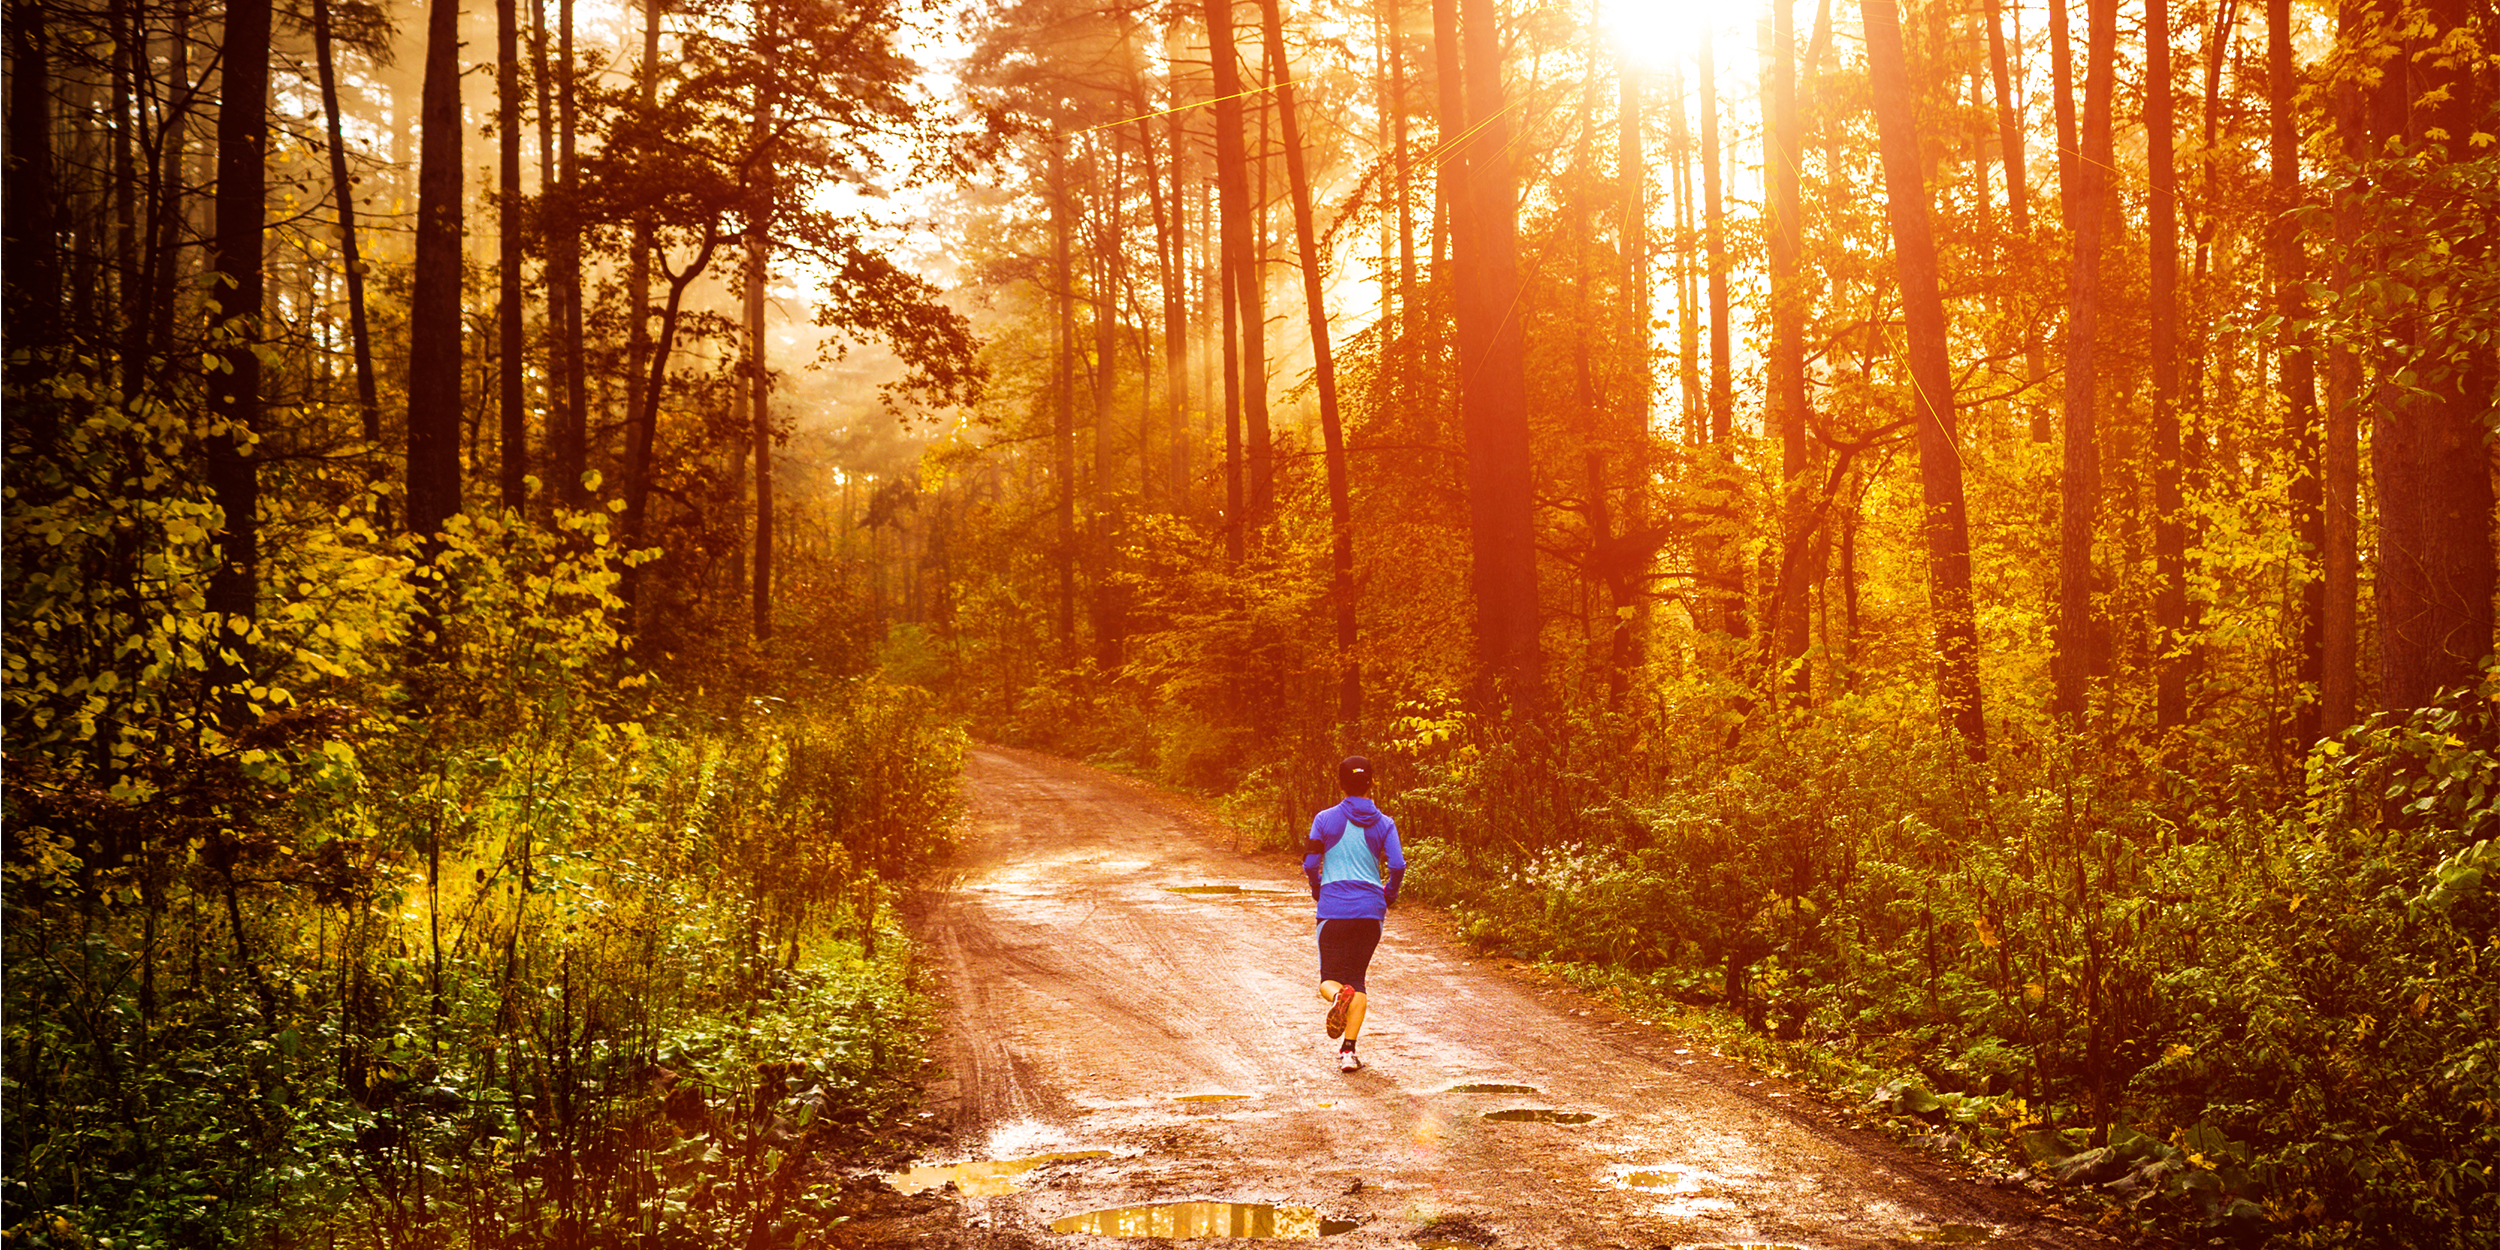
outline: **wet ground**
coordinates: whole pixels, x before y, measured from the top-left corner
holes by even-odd
[[[985,747],[966,767],[974,836],[960,877],[919,901],[915,919],[940,976],[948,1014],[937,1108],[952,1145],[890,1181],[905,1194],[838,1233],[845,1244],[1042,1246],[1086,1250],[1153,1245],[1152,1239],[1295,1239],[1336,1250],[1365,1247],[2080,1246],[2103,1244],[2024,1193],[1991,1186],[1903,1148],[1807,1093],[1715,1056],[1695,1040],[1628,1020],[1574,990],[1471,953],[1426,912],[1393,912],[1373,968],[1361,1072],[1340,1074],[1316,993],[1310,901],[1291,855],[1239,856],[1192,804],[1131,781],[1047,757]]]

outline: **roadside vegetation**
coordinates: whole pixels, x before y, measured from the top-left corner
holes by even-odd
[[[183,617],[131,615],[110,587],[74,578],[12,583],[7,811],[5,1199],[12,1247],[786,1245],[828,1222],[826,1166],[876,1155],[914,1108],[925,1021],[887,891],[950,844],[962,739],[918,694],[865,677],[788,665],[760,698],[719,660],[682,659],[668,685],[624,661],[612,618],[618,564],[596,513],[543,529],[490,513],[455,520],[427,574],[349,511],[301,545],[296,576],[329,590],[319,608],[225,641],[261,659],[248,685],[214,680],[215,642],[179,636]],[[117,532],[68,500],[11,511],[11,546]],[[153,551],[179,563],[179,535]]]

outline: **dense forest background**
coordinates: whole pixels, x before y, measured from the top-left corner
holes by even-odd
[[[919,1035],[890,893],[942,855],[966,733],[1081,755],[1223,798],[1246,837],[1289,843],[1347,749],[1374,754],[1418,865],[1412,884],[1479,942],[1557,961],[1635,1000],[1722,1010],[1773,1055],[2132,1223],[2282,1245],[2489,1244],[2500,1223],[2500,947],[2493,437],[2500,426],[2500,78],[2489,5],[2461,0],[1774,3],[1735,10],[1625,1],[922,5],[891,0],[510,1],[465,14],[455,0],[9,0],[6,12],[6,1224],[26,1244],[797,1244],[831,1220],[812,1167],[899,1141]]]

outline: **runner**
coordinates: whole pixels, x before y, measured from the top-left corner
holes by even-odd
[[[1338,781],[1346,799],[1314,815],[1302,864],[1316,903],[1321,997],[1332,1003],[1325,1020],[1327,1036],[1342,1039],[1338,1068],[1351,1074],[1363,1066],[1355,1047],[1366,1013],[1365,973],[1381,936],[1386,910],[1395,903],[1406,866],[1394,822],[1371,802],[1372,766],[1367,758],[1355,754],[1338,765]]]

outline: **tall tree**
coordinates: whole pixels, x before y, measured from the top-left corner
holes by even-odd
[[[2301,232],[2294,217],[2302,197],[2299,169],[2301,142],[2295,105],[2298,86],[2289,0],[2267,0],[2270,209],[2269,249],[2274,266],[2275,306],[2283,327],[2276,343],[2294,531],[2312,559],[2325,545],[2320,466],[2322,447],[2317,427],[2314,356],[2300,327],[2307,317],[2307,267]],[[2303,563],[2297,579],[2299,619],[2297,674],[2301,685],[2289,727],[2293,746],[2303,749],[2319,735],[2319,708],[2315,701],[2324,659],[2325,586]]]
[[[2146,124],[2150,182],[2148,212],[2150,270],[2155,579],[2154,591],[2156,727],[2173,729],[2186,723],[2186,667],[2180,654],[2186,643],[2186,535],[2181,484],[2182,445],[2178,399],[2177,318],[2178,229],[2175,142],[2175,84],[2171,61],[2169,0],[2146,0]]]
[[[517,0],[496,0],[500,159],[498,349],[499,481],[503,506],[517,510],[525,505],[527,476],[524,341],[523,202],[520,140],[525,110],[521,83]]]
[[[1919,458],[1939,700],[1945,718],[1973,756],[1985,755],[1985,728],[1978,675],[1978,647],[1971,593],[1969,544],[1945,321],[1927,193],[1923,184],[1915,110],[1895,0],[1861,0],[1876,119],[1908,341]]]
[[[2384,387],[2372,419],[2371,458],[2377,489],[2380,698],[2385,708],[2403,710],[2425,706],[2444,688],[2471,684],[2494,643],[2493,495],[2485,430],[2500,369],[2489,353],[2447,337],[2457,331],[2425,297],[2397,321],[2398,361],[2416,370],[2416,388]],[[2406,189],[2424,229],[2469,234],[2477,217],[2485,234],[2473,248],[2489,249],[2487,206],[2479,213],[2464,188],[2477,176],[2473,163],[2491,160],[2471,146],[2477,118],[2492,106],[2492,84],[2468,57],[2449,51],[2476,22],[2468,0],[2429,0],[2380,82],[2372,137],[2376,145],[2410,155],[2420,174]],[[2412,252],[2423,288],[2445,276],[2454,264],[2434,249],[2448,240],[2419,236]]]
[[[1782,535],[1781,579],[1772,592],[1777,602],[1775,627],[1779,664],[1788,671],[1775,685],[1802,702],[1812,690],[1807,655],[1810,642],[1809,551],[1814,542],[1813,501],[1815,455],[1809,432],[1803,339],[1808,297],[1802,271],[1803,234],[1800,177],[1803,143],[1796,96],[1796,61],[1791,0],[1773,0],[1768,89],[1768,222],[1772,328],[1769,358],[1771,408],[1782,449],[1780,508]]]
[[[1493,0],[1461,0],[1460,31],[1438,31],[1440,38],[1463,38],[1467,129],[1465,178],[1466,212],[1453,222],[1453,260],[1457,273],[1456,319],[1462,420],[1465,433],[1478,662],[1482,674],[1513,703],[1532,706],[1543,704],[1535,550],[1533,486],[1525,375],[1524,319],[1516,314],[1520,290],[1517,266],[1516,179],[1512,162],[1510,109],[1505,101],[1503,45]]]
[[[1239,343],[1237,367],[1246,435],[1249,484],[1245,523],[1260,524],[1272,506],[1274,472],[1266,400],[1266,359],[1262,268],[1256,260],[1242,98],[1244,94],[1231,0],[1204,0],[1215,91],[1217,180],[1222,248],[1232,267],[1232,291]]]
[[[554,340],[550,353],[553,391],[547,440],[550,468],[559,501],[569,509],[588,506],[588,366],[585,339],[585,297],[579,209],[580,182],[579,119],[575,54],[575,0],[558,0],[556,181],[545,205],[547,244],[546,280]]]
[[[1331,595],[1335,621],[1339,671],[1338,722],[1350,732],[1361,716],[1361,672],[1358,658],[1351,503],[1345,440],[1339,407],[1337,385],[1310,184],[1297,112],[1294,84],[1283,35],[1279,0],[1261,0],[1267,62],[1281,122],[1319,397],[1331,522]]]
[[[331,0],[313,0],[313,35],[345,284],[347,293],[351,351],[364,439],[377,448],[382,438],[375,373],[368,328],[359,235],[355,215],[354,180],[350,177],[334,62]]]
[[[213,365],[208,406],[213,429],[206,443],[207,477],[223,517],[217,565],[207,592],[207,606],[237,637],[217,640],[221,649],[242,650],[241,622],[257,617],[260,479],[254,449],[262,414],[260,345],[263,339],[264,251],[271,23],[270,0],[234,0],[226,9],[222,59],[213,250],[217,285],[210,295]],[[239,666],[218,662],[211,676],[225,682],[239,675]]]
[[[462,348],[461,340],[462,230],[461,110],[458,53],[458,0],[430,0],[420,124],[421,159],[409,321],[407,453],[407,527],[415,534],[432,536],[461,508]]]
[[[2117,0],[2089,0],[2087,11],[2087,60],[2081,158],[2074,165],[2074,186],[2067,200],[2074,243],[2069,278],[2057,611],[2054,626],[2054,692],[2051,709],[2071,728],[2080,730],[2089,706],[2088,687],[2095,665],[2093,537],[2099,497],[2100,449],[2096,426],[2104,230],[2108,216]]]

